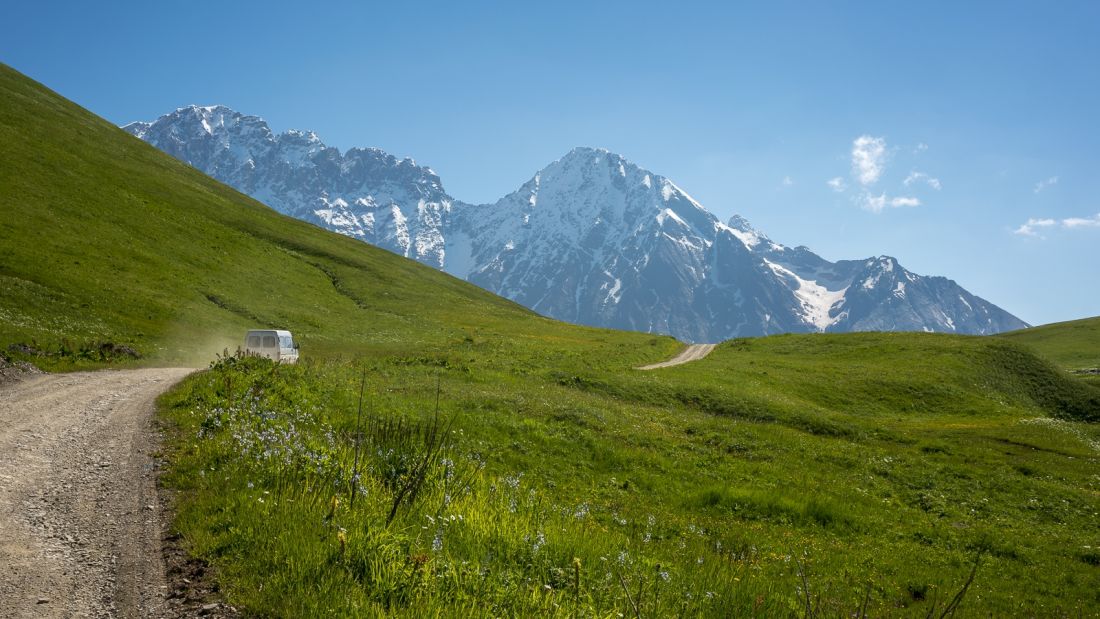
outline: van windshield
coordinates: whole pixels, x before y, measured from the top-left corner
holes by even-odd
[[[293,340],[291,336],[279,336],[280,347],[286,349],[291,349],[294,347]]]

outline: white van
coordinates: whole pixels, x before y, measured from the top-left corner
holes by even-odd
[[[246,353],[253,354],[269,358],[279,363],[296,363],[299,357],[298,346],[294,341],[291,332],[284,330],[251,330],[246,334],[244,349]]]

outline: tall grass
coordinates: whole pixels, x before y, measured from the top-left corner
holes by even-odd
[[[483,455],[461,449],[451,420],[442,418],[438,408],[387,416],[368,415],[361,435],[362,463],[356,465],[356,439],[321,421],[324,415],[316,409],[286,406],[295,398],[276,377],[304,369],[279,367],[264,359],[235,357],[221,360],[193,389],[217,403],[224,376],[233,375],[237,390],[226,406],[202,406],[188,412],[200,435],[185,459],[199,470],[180,470],[193,490],[220,489],[219,497],[233,496],[205,541],[214,556],[234,557],[222,567],[231,572],[244,603],[256,612],[292,615],[328,612],[470,616],[607,616],[628,607],[640,617],[691,614],[726,615],[756,600],[726,576],[722,548],[706,530],[693,528],[670,535],[651,518],[645,523],[630,522],[585,502],[558,505],[519,473],[502,476],[485,473]],[[762,611],[781,603],[782,597],[770,596],[755,605]],[[356,502],[338,500],[349,490],[361,498]],[[341,591],[338,597],[314,595],[312,591]],[[253,574],[263,577],[264,583],[250,582]]]
[[[878,554],[872,548],[853,554],[853,545],[888,536],[854,506],[820,493],[800,495],[756,484],[721,484],[678,493],[669,488],[638,486],[610,477],[611,490],[588,484],[599,478],[553,481],[545,468],[509,469],[500,443],[486,443],[467,433],[487,422],[461,405],[473,379],[460,369],[445,373],[437,366],[374,366],[365,382],[362,364],[306,361],[298,366],[279,366],[261,358],[224,357],[171,398],[169,412],[180,432],[169,483],[185,491],[179,521],[195,553],[214,563],[232,601],[260,616],[556,616],[560,617],[671,616],[867,616],[968,606],[939,595],[965,581],[970,543],[961,535],[957,551],[924,545],[922,560],[940,568],[896,570],[906,563],[887,560],[884,569],[859,563]],[[573,442],[573,464],[604,461],[605,455],[587,453],[585,441]],[[546,466],[570,465],[556,459]]]

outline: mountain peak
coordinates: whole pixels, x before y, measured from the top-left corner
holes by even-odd
[[[542,169],[517,190],[489,205],[462,204],[446,194],[435,172],[409,158],[398,158],[378,148],[351,148],[345,153],[325,146],[314,132],[294,130],[275,135],[261,118],[216,106],[186,106],[151,123],[131,123],[126,129],[172,155],[283,212],[439,268],[551,317],[590,325],[672,334],[684,340],[714,342],[728,337],[802,331],[917,330],[987,333],[1023,326],[1016,318],[966,292],[951,281],[912,275],[889,255],[832,263],[803,247],[792,251],[771,241],[738,214],[723,223],[671,180],[640,167],[608,149],[579,145]]]
[[[202,106],[195,104],[177,108],[176,113],[188,112],[205,115],[210,115],[218,113],[236,115],[240,115],[238,112],[227,106],[219,104],[206,106]]]
[[[306,131],[294,129],[291,129],[285,132],[288,135],[305,138],[307,141],[316,142],[320,142],[319,138],[315,132],[311,130]]]
[[[755,228],[751,225],[749,221],[740,215],[734,214],[728,219],[727,225],[738,230],[745,232],[755,232]]]
[[[572,149],[561,158],[564,159],[568,159],[578,157],[614,155],[608,149],[600,147],[578,146]]]

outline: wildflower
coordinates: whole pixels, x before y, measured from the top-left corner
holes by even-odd
[[[534,540],[532,544],[532,553],[536,554],[546,542],[546,538],[544,533],[542,531],[538,531]]]
[[[339,544],[339,552],[340,558],[344,556],[346,548],[347,538],[345,529],[340,528],[337,534],[337,540]]]
[[[589,507],[586,501],[578,506],[577,510],[575,511],[574,516],[577,519],[584,519],[588,515],[589,511]]]

